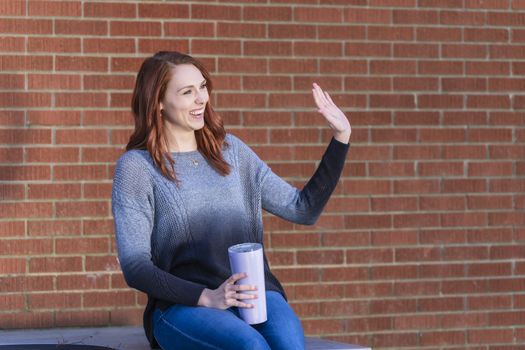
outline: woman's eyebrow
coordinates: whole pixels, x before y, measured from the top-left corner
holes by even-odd
[[[177,92],[183,89],[192,87],[192,85],[188,85],[188,86],[183,87],[177,90]],[[205,79],[201,82],[200,86],[201,85],[206,82],[206,79]]]

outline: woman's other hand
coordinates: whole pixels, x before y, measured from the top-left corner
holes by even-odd
[[[210,307],[220,309],[226,309],[233,306],[236,307],[249,308],[253,308],[252,304],[242,302],[242,300],[251,299],[255,299],[257,296],[253,294],[246,294],[241,292],[246,291],[254,291],[258,289],[254,286],[250,285],[240,285],[234,284],[239,280],[247,277],[247,273],[238,273],[233,275],[229,278],[215,290],[204,289],[198,301],[198,305],[201,306]]]
[[[332,130],[335,139],[345,144],[349,142],[351,131],[350,123],[345,115],[335,104],[328,93],[323,91],[320,86],[315,83],[313,83],[312,93],[318,108],[318,112],[324,116]]]

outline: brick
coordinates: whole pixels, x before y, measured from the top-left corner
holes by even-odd
[[[444,177],[453,176],[464,176],[464,167],[463,162],[446,162],[440,161],[438,162],[420,162],[418,165],[418,174],[421,176],[440,176]]]
[[[443,296],[439,298],[430,298],[420,299],[418,302],[419,310],[422,312],[450,311],[463,310],[464,306],[463,298]]]
[[[28,184],[28,198],[33,199],[76,199],[80,198],[81,194],[81,189],[79,184],[60,184],[51,183],[47,184]]]
[[[442,57],[447,58],[484,58],[488,56],[488,50],[487,45],[461,44],[442,44]],[[486,63],[484,62],[474,62],[477,63]]]
[[[156,4],[138,3],[138,18],[165,18],[169,19],[176,18],[189,18],[189,5],[181,4]]]
[[[111,197],[111,190],[112,188],[111,183],[107,184],[86,184],[88,183],[84,184],[84,198],[93,198],[106,199]]]
[[[62,16],[71,17],[78,17],[82,15],[81,3],[74,1],[62,1],[58,2],[54,1],[41,1],[31,0],[28,4],[28,12],[29,16],[49,16],[58,17]]]
[[[447,193],[450,192],[464,193],[467,192],[486,192],[487,187],[485,180],[473,179],[447,179],[443,181],[443,192]]]
[[[392,219],[390,215],[380,214],[376,215],[347,215],[345,218],[345,227],[353,229],[378,228],[388,228],[392,227]],[[347,257],[347,261],[349,261],[348,256]]]
[[[501,26],[522,27],[525,23],[525,13],[517,11],[518,12],[498,12],[494,11],[492,12],[488,12],[487,17],[487,24],[495,26]]]
[[[510,309],[512,306],[512,299],[510,296],[500,295],[494,295],[490,296],[469,296],[467,300],[468,310],[480,310],[503,309]],[[486,320],[484,323],[488,323]]]
[[[472,128],[474,129],[469,129],[468,133],[467,138],[469,142],[505,142],[512,143],[512,130],[508,129],[503,129],[493,128],[489,129],[481,128]]]
[[[103,3],[89,2],[84,4],[84,17],[111,17],[132,18],[136,17],[137,8],[136,4],[130,3],[120,3],[112,2]]]
[[[493,61],[488,62],[466,62],[466,74],[469,75],[510,75],[510,66],[509,62]]]
[[[4,314],[0,322],[0,327],[7,329],[11,329],[15,328],[22,329],[45,328],[54,323],[54,317],[53,313],[49,311],[45,312],[31,312],[23,311],[21,312],[12,312],[8,314]]]
[[[88,53],[133,53],[136,51],[135,40],[133,39],[116,39],[112,38],[108,39],[92,38],[85,38],[83,41],[83,52]]]
[[[486,159],[488,154],[485,146],[461,145],[457,145],[453,146],[444,146],[443,151],[443,157],[446,159],[463,159],[467,158],[476,159]]]
[[[468,339],[469,343],[474,344],[482,344],[505,343],[511,343],[513,340],[513,329],[487,329],[485,330],[468,330]]]
[[[65,272],[82,271],[82,258],[78,257],[58,257],[54,258],[48,257],[38,258],[34,257],[29,259],[29,273],[34,273]]]
[[[24,16],[26,13],[26,1],[24,0],[10,0],[8,1],[4,1],[0,3],[0,12],[4,16]]]
[[[410,279],[414,279],[418,277],[418,267],[414,265],[400,265],[398,266],[375,266],[371,268],[370,275],[372,279],[378,280],[393,279],[397,280]],[[387,311],[380,311],[378,310],[374,313],[390,313]]]
[[[110,35],[113,36],[154,36],[156,37],[161,35],[161,23],[157,22],[137,21],[110,21]]]
[[[244,58],[233,58],[223,59],[219,58],[218,66],[219,72],[233,72],[256,73],[266,73],[268,70],[268,64],[266,59]]]
[[[316,36],[316,30],[315,26],[310,25],[298,24],[268,24],[268,37],[271,39],[299,39],[301,38],[306,39],[310,39]]]
[[[294,21],[301,22],[306,22],[310,23],[315,22],[322,22],[335,23],[342,22],[345,14],[341,8],[333,7],[324,8],[314,7],[295,7],[293,12],[294,16]]]
[[[109,27],[107,21],[95,20],[85,20],[78,18],[73,20],[61,19],[55,19],[54,28],[56,34],[80,35],[101,36],[106,36],[109,32]]]
[[[364,60],[351,60],[343,59],[345,60],[333,59],[320,59],[320,67],[319,69],[320,73],[338,73],[344,71],[348,74],[362,74],[367,73],[368,69],[367,66],[367,62]],[[317,68],[312,61],[309,60],[308,63],[312,63],[308,67],[309,71],[313,72],[317,72]]]
[[[446,227],[469,226],[482,226],[487,225],[487,219],[485,213],[468,213],[462,214],[451,213],[447,214],[441,214],[441,222],[442,226]]]
[[[318,25],[318,35],[319,39],[330,39],[353,40],[364,40],[366,36],[366,27],[362,25],[357,25],[345,26],[341,25],[336,27],[338,29],[334,31],[334,25]]]
[[[435,44],[423,44],[419,43],[415,44],[407,43],[394,43],[393,48],[394,48],[393,55],[395,57],[406,57],[429,58],[435,58],[439,57],[439,46]]]
[[[81,226],[79,220],[61,220],[53,218],[52,220],[42,220],[44,221],[34,220],[28,221],[28,234],[31,236],[59,236],[63,235],[67,236],[76,235],[80,235],[81,231]]]
[[[489,124],[491,125],[510,126],[525,123],[525,114],[518,112],[495,112],[490,114],[489,120]]]
[[[420,296],[425,295],[434,295],[438,292],[440,287],[438,282],[431,282],[427,281],[423,282],[412,282],[400,281],[394,283],[394,291],[395,295],[403,295],[401,296],[410,295],[416,295]]]
[[[72,202],[56,202],[56,216],[61,218],[68,217],[84,217],[101,216],[103,217],[108,215],[109,209],[108,203],[104,201],[83,201],[76,202],[70,201]],[[57,252],[59,250],[57,247]]]
[[[443,25],[457,26],[455,25],[464,26],[484,26],[486,22],[486,12],[462,11],[440,11],[440,23]],[[469,28],[465,28],[464,32],[465,36],[469,29]]]
[[[463,62],[457,61],[418,61],[418,73],[422,74],[437,75],[464,75],[463,66]]]
[[[0,200],[19,200],[24,199],[25,195],[25,186],[21,184],[17,185],[4,184],[0,184]]]
[[[489,95],[491,96],[483,95],[468,95],[467,98],[467,107],[476,109],[477,108],[485,109],[489,108],[504,109],[510,109],[510,97],[507,95]]]
[[[0,250],[0,255],[8,255],[12,256],[17,255],[45,254],[51,254],[53,251],[53,242],[48,239],[3,239],[2,247],[1,245]]]
[[[143,307],[133,309],[118,309],[110,311],[110,319],[111,324],[125,325],[134,326],[138,325],[142,322],[143,316],[142,317],[143,311]]]
[[[394,90],[397,91],[399,90],[404,91],[433,91],[431,90],[438,91],[439,82],[437,78],[426,78],[428,77],[422,78],[415,77],[407,78],[402,78],[394,77],[393,82]]]
[[[31,19],[9,18],[2,18],[0,21],[0,32],[4,34],[23,34],[28,35],[35,34],[40,35],[49,34],[53,34],[53,24],[52,20],[44,19]]]
[[[320,312],[319,312],[321,316],[342,316],[350,314],[355,315],[365,315],[367,311],[367,303],[360,301],[342,300],[344,301],[333,301],[320,303]]]
[[[464,98],[462,95],[442,94],[435,94],[431,95],[417,95],[417,105],[419,108],[442,109],[459,109],[463,108],[464,103],[463,102]]]
[[[416,29],[416,40],[426,42],[447,42],[462,41],[462,34],[461,29],[455,28],[451,28],[421,27]]]
[[[0,273],[4,275],[9,274],[24,274],[26,271],[26,258],[0,258]],[[23,295],[18,295],[20,296],[11,296],[11,297],[15,297],[14,300],[16,300],[16,297],[19,297],[23,299]],[[5,303],[4,305],[8,308],[10,307],[11,303]],[[9,296],[2,296],[9,298]],[[19,308],[17,306],[13,308]],[[12,303],[15,304],[17,303]]]
[[[392,23],[392,10],[372,9],[348,8],[344,13],[344,22],[349,23],[361,23],[384,24],[388,24]]]
[[[72,239],[66,238],[57,238],[55,242],[56,247],[55,248],[57,254],[72,254],[77,253],[77,254],[100,253],[107,253],[109,247],[108,243],[108,238],[103,237],[97,238],[77,238]]]
[[[408,125],[434,125],[439,124],[439,115],[437,112],[427,111],[423,112],[423,111],[412,112],[414,111],[396,111],[394,119],[394,124],[403,126]]]
[[[322,251],[297,251],[297,262],[302,265],[314,265],[337,264],[343,264],[344,255],[342,250],[324,250]]]
[[[464,33],[464,41],[487,42],[507,42],[509,39],[509,34],[508,30],[502,29],[495,29],[465,28]]]
[[[368,30],[367,36],[369,40],[388,41],[414,41],[414,30],[410,27],[404,27],[394,26],[390,27],[374,26],[370,26]]]
[[[367,267],[339,267],[333,268],[328,267],[321,269],[322,281],[349,281],[364,280],[368,280],[369,273]]]
[[[74,294],[40,293],[38,294],[32,294],[28,296],[28,306],[29,310],[50,309],[66,309],[81,308],[81,297],[80,293]]]
[[[519,59],[525,55],[525,45],[520,46],[516,45],[511,46],[505,45],[491,45],[489,48],[489,55],[492,60],[499,59]]]
[[[444,113],[442,125],[447,125],[475,125],[474,124],[482,126],[483,125],[487,125],[487,112],[481,111],[471,111],[467,112],[459,111],[445,111]]]
[[[248,21],[292,21],[292,7],[280,6],[279,7],[273,6],[247,6],[243,8],[243,20]],[[301,11],[300,7],[294,9],[297,11]],[[305,13],[303,9],[303,17],[309,14]],[[317,19],[314,20],[317,21]]]
[[[416,148],[412,146],[394,146],[394,159],[398,160],[401,159],[405,160],[408,159],[412,159],[416,160],[423,159],[434,159],[441,156],[440,148],[435,146],[420,146]]]
[[[441,80],[442,88],[444,92],[453,91],[487,91],[488,82],[486,78],[442,78]]]
[[[25,181],[50,180],[51,173],[49,165],[44,165],[40,166],[36,165],[32,166],[28,165],[19,165],[15,166],[0,166],[0,181]],[[24,203],[19,203],[22,205]]]
[[[392,46],[389,44],[380,43],[360,42],[350,42],[345,45],[345,55],[350,57],[359,56],[384,57],[388,57],[392,56]]]
[[[119,306],[135,305],[135,292],[131,291],[114,291],[100,292],[90,292],[84,293],[83,298],[83,303],[84,307],[88,308],[93,307],[112,307],[116,305]]]
[[[416,61],[410,61],[388,60],[389,61],[381,60],[370,60],[370,72],[375,75],[376,74],[403,74],[410,75],[416,73]]]
[[[334,246],[334,247],[351,246],[355,247],[361,245],[365,246],[369,244],[370,241],[368,232],[357,231],[359,232],[354,231],[350,236],[347,232],[337,233],[324,233],[322,236],[322,240],[323,246],[329,247]]]
[[[339,298],[343,297],[344,293],[344,286],[340,284],[334,284],[330,285],[324,284],[309,284],[307,285],[299,285],[295,287],[295,296],[296,300],[300,300],[317,299],[322,296],[328,298]]]
[[[485,276],[499,276],[501,277],[506,276],[510,276],[512,273],[512,267],[510,263],[492,263],[488,264],[468,264],[467,266],[468,270],[467,275],[476,277]]]
[[[56,143],[59,144],[108,144],[108,131],[101,129],[86,129],[78,130],[72,129],[56,130]]]
[[[86,256],[85,261],[86,271],[105,271],[103,272],[112,271],[120,271],[120,266],[115,256]]]
[[[456,244],[465,243],[465,232],[460,229],[454,229],[449,228],[445,229],[427,229],[420,232],[420,240],[422,244]],[[438,275],[443,277],[446,276],[464,276],[464,270],[463,265],[459,267],[455,265],[453,266],[422,266],[421,271],[423,275]],[[438,205],[430,205],[426,204],[425,208],[438,208]],[[427,202],[432,198],[428,196],[425,198]],[[442,204],[446,200],[440,199]],[[445,270],[449,267],[450,271]],[[446,198],[450,196],[445,196]]]
[[[380,333],[374,336],[373,341],[369,345],[375,348],[386,347],[390,346],[387,344],[398,344],[398,346],[406,347],[417,346],[419,343],[420,333],[412,332],[414,333],[406,332],[401,333],[403,334],[395,333]]]
[[[383,300],[375,300],[370,303],[370,311],[374,314],[388,313],[411,312],[409,311],[416,312],[416,306],[417,301],[412,299],[406,300],[402,299],[392,300],[387,299]]]
[[[112,219],[105,219],[98,218],[93,220],[85,219],[83,221],[83,231],[84,235],[114,235],[114,223]],[[87,185],[89,184],[84,184]]]
[[[409,329],[432,329],[439,328],[442,321],[442,317],[437,315],[413,315],[409,316],[397,316],[394,320],[394,329],[400,329],[404,330]]]
[[[191,18],[195,19],[216,20],[229,20],[236,21],[241,20],[241,6],[222,6],[208,5],[191,4]]]
[[[40,90],[58,90],[62,89],[71,90],[76,90],[80,89],[80,75],[54,74],[32,74],[28,76],[28,85],[29,89]]]
[[[512,3],[512,9],[525,9],[525,4],[524,0],[513,0]]]
[[[46,110],[29,110],[28,113],[28,119],[27,124],[33,127],[38,125],[51,126],[60,125],[64,126],[73,125],[80,125],[80,111],[69,111]]]
[[[522,43],[525,42],[525,30],[519,30],[513,29],[511,33],[511,41],[514,42]]]
[[[164,31],[166,36],[187,37],[187,36],[206,37],[211,37],[215,36],[215,28],[213,23],[209,23],[205,22],[201,23],[195,23],[173,22],[169,22],[164,24]]]
[[[358,77],[348,77],[344,79],[345,90],[358,91],[391,91],[392,87],[391,78],[383,77],[369,77],[362,76]]]
[[[431,24],[439,24],[439,12],[431,10],[420,10],[422,9],[414,10],[408,10],[405,9],[401,10],[393,10],[393,24],[422,24],[426,25]]]
[[[290,56],[292,53],[292,43],[288,42],[261,41],[251,41],[247,40],[243,42],[244,51],[246,55],[252,55],[257,56],[261,55],[278,56]]]
[[[403,176],[415,176],[415,168],[413,163],[403,162],[393,162],[389,164],[379,163],[369,163],[369,172],[370,176],[379,177],[389,177],[396,176],[394,177]]]
[[[192,39],[192,51],[196,54],[213,54],[236,55],[240,55],[241,51],[241,43],[237,40],[223,40],[225,39],[216,40]]]
[[[104,57],[91,57],[61,56],[57,56],[56,61],[57,71],[92,71],[103,72],[108,70],[108,59]]]
[[[440,225],[440,219],[439,215],[435,214],[398,214],[393,216],[393,220],[394,218],[393,224],[395,228],[404,228],[427,227],[434,227]]]
[[[4,92],[0,94],[0,99],[3,105],[13,107],[51,107],[51,94],[47,93],[27,92]]]
[[[463,7],[463,3],[455,0],[419,0],[418,3],[418,7],[427,8],[425,7],[436,8],[461,8]]]
[[[420,340],[420,344],[423,346],[428,346],[432,345],[436,346],[441,345],[461,344],[465,344],[466,338],[466,331],[440,331],[422,332]]]
[[[0,37],[0,52],[25,52],[26,40],[25,38],[17,37]]]
[[[11,147],[7,147],[9,148],[0,148],[0,159],[2,159],[1,163],[22,163],[23,159],[23,151],[22,147],[16,147],[18,148]]]
[[[396,95],[370,95],[370,106],[377,108],[415,108],[415,99],[413,95],[407,94],[402,95],[400,94]]]
[[[180,40],[174,39],[153,39],[139,38],[138,51],[142,53],[152,53],[164,50],[167,46],[174,50],[181,52],[189,52],[189,41],[184,39]]]
[[[97,75],[84,75],[83,84],[84,90],[106,90],[104,89],[113,90],[129,90],[133,89],[135,82],[135,77],[130,75]]]
[[[434,193],[440,191],[439,181],[435,180],[396,180],[394,183],[394,193],[406,193],[404,194],[413,193]]]
[[[293,44],[293,51],[295,56],[319,56],[338,57],[343,55],[343,46],[339,43],[319,43],[305,42],[295,41]]]

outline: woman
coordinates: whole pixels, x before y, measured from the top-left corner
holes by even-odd
[[[147,294],[148,301],[144,314],[144,327],[151,346],[165,349],[304,349],[304,337],[300,322],[286,301],[282,286],[271,272],[265,257],[265,290],[236,282],[246,277],[244,273],[231,275],[227,250],[230,245],[246,242],[263,242],[262,208],[294,223],[314,224],[337,183],[346,157],[351,130],[348,120],[321,88],[314,83],[312,92],[320,113],[325,117],[334,135],[317,170],[306,186],[300,191],[279,178],[254,152],[239,139],[225,132],[221,118],[213,110],[209,102],[212,86],[210,75],[201,63],[190,56],[176,52],[160,52],[144,61],[138,73],[132,101],[135,129],[126,148],[127,152],[118,159],[113,184],[112,205],[120,264],[128,285]],[[256,296],[253,291],[266,294],[268,321],[250,326],[239,318],[238,309],[253,307],[248,301]]]

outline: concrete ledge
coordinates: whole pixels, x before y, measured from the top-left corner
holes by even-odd
[[[102,328],[60,328],[41,330],[6,330],[0,331],[0,345],[33,344],[75,344],[104,346],[121,350],[150,350],[149,345],[141,327],[104,327]],[[371,348],[341,343],[314,338],[307,338],[306,350],[371,350]]]

